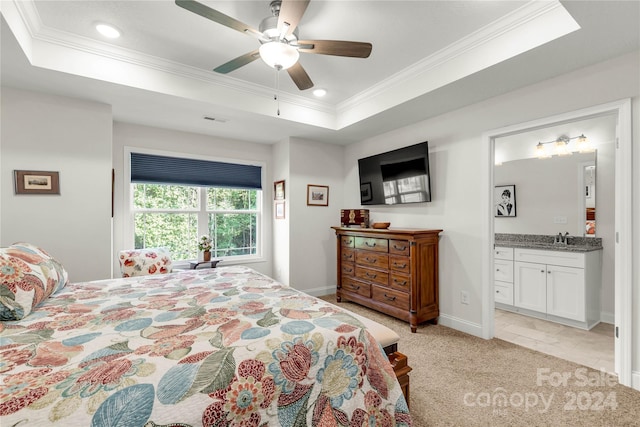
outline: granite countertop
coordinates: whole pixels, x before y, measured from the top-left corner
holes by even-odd
[[[569,236],[567,245],[554,243],[556,236],[542,235],[516,234],[511,234],[495,233],[495,245],[505,247],[534,249],[573,252],[588,252],[602,249],[602,238],[597,238],[577,237]]]

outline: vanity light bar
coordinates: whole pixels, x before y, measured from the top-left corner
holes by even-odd
[[[536,154],[538,158],[548,158],[555,154],[561,156],[570,155],[575,151],[582,153],[594,152],[594,149],[584,134],[574,137],[570,137],[563,135],[552,141],[542,142],[538,142],[536,146]],[[553,144],[555,145],[555,153],[551,154],[546,152],[545,145],[548,144]],[[570,150],[568,147],[569,142],[574,139],[577,139],[576,150]]]

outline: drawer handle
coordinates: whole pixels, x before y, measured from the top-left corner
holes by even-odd
[[[399,264],[394,262],[394,266],[400,268],[406,268],[407,266],[407,264],[406,263],[402,264]]]
[[[377,261],[377,259],[375,258],[371,259],[373,258],[366,257],[365,260],[370,263],[376,263]]]
[[[407,283],[407,281],[403,281],[401,282],[396,279],[394,279],[394,283],[399,284],[397,285],[405,286]]]
[[[375,241],[373,244],[372,244],[368,242],[365,242],[365,245],[369,247],[375,247],[376,245]]]
[[[344,271],[349,273],[354,271],[353,270],[352,268],[346,268],[345,266]]]
[[[368,272],[366,272],[365,275],[369,278],[375,279],[377,276],[377,274],[371,274]]]
[[[396,297],[395,296],[391,297],[389,297],[385,292],[384,296],[387,300],[391,301],[395,301]]]
[[[359,290],[360,288],[360,286],[350,285],[350,287],[354,290]]]
[[[394,244],[394,249],[397,250],[402,251],[406,250],[407,247],[405,246],[400,247]]]
[[[544,270],[539,271],[542,273],[543,273],[546,271]]]
[[[344,244],[347,245],[351,245],[353,242],[354,241],[350,239],[348,240],[344,240]]]
[[[346,255],[345,253],[344,257],[346,260],[350,260],[353,259],[353,255]]]
[[[499,272],[501,270],[497,268],[496,271],[497,272]]]
[[[499,290],[495,290],[497,291],[495,292],[499,294],[501,292]]]

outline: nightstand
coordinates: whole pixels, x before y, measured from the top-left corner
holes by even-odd
[[[221,261],[223,260],[220,259],[213,259],[209,261],[190,261],[189,263],[190,269],[197,269],[201,266],[207,266],[207,264],[209,268],[216,268],[217,264]],[[205,268],[207,267],[202,267]]]

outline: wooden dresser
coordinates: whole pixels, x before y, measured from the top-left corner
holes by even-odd
[[[349,300],[409,322],[412,332],[416,332],[418,324],[428,320],[436,322],[439,315],[438,296],[438,243],[440,230],[414,229],[382,229],[333,227],[337,236],[337,301]]]

